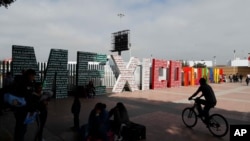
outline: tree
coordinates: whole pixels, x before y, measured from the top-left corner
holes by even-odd
[[[9,5],[15,1],[17,0],[0,0],[0,7],[3,6],[6,8],[8,8],[8,6],[11,6]]]
[[[206,68],[206,67],[205,63],[197,63],[196,65],[196,63],[192,66],[195,68]]]
[[[182,60],[181,59],[182,65],[182,67],[189,67],[189,65],[188,61]]]

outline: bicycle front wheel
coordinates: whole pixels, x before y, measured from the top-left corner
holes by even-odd
[[[185,108],[182,112],[182,120],[185,125],[190,128],[194,127],[197,123],[197,115],[195,111],[194,112],[193,108]]]
[[[229,126],[227,121],[226,118],[219,114],[214,114],[210,116],[209,119],[209,123],[208,128],[211,133],[215,136],[218,137],[222,137],[226,135],[229,129]]]

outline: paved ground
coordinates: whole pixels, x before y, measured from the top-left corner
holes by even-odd
[[[130,92],[125,92],[117,94],[111,94],[103,96],[98,96],[94,99],[81,99],[82,106],[81,110],[80,121],[81,124],[85,124],[91,109],[92,109],[97,102],[102,102],[107,104],[107,109],[111,108],[118,102],[123,102],[127,108],[130,116],[131,121],[145,125],[147,129],[147,141],[153,141],[157,140],[166,141],[164,140],[173,141],[218,141],[229,141],[229,134],[222,138],[217,138],[213,137],[203,123],[199,121],[197,125],[192,129],[186,128],[182,122],[181,117],[181,113],[184,108],[192,105],[187,99],[197,88],[197,86],[191,86],[189,87],[165,88],[165,89]],[[216,108],[212,109],[210,113],[219,113],[225,116],[228,120],[229,124],[250,124],[250,86],[247,86],[243,83],[225,83],[223,84],[211,84],[217,96],[218,103]],[[74,99],[70,97],[70,98],[58,100],[51,100],[49,107],[49,115],[45,130],[44,137],[48,141],[72,141],[77,140],[76,134],[69,129],[73,124],[73,117],[70,111],[71,105]],[[2,116],[0,116],[0,127],[11,134],[13,134],[14,125],[15,121],[13,117],[12,113],[6,113]],[[32,139],[36,125],[34,124],[29,126],[26,136],[26,140],[28,141]]]

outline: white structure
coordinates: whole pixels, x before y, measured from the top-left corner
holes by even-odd
[[[231,60],[229,65],[232,66],[236,66],[247,67],[248,65],[248,60],[247,59],[243,59],[237,58],[233,60]]]

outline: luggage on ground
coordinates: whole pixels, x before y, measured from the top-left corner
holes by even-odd
[[[123,127],[121,133],[122,138],[123,136],[123,140],[132,141],[136,141],[146,139],[146,127],[143,125],[131,122],[130,124]]]

